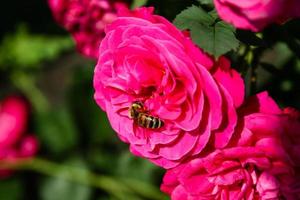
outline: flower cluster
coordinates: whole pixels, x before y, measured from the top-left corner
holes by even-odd
[[[110,23],[117,17],[116,12],[120,8],[128,6],[125,0],[61,0],[48,0],[51,9],[54,17],[59,24],[64,27],[67,31],[71,33],[76,43],[77,48],[80,53],[86,56],[94,59],[98,59],[98,49],[101,41],[104,36],[104,31],[105,25]]]
[[[133,11],[122,9],[119,17],[106,28],[106,35],[100,46],[100,53],[94,76],[95,100],[102,109],[106,111],[112,127],[117,133],[121,140],[130,144],[130,149],[133,154],[146,158],[167,170],[161,189],[170,195],[173,200],[224,199],[298,199],[300,192],[300,177],[297,170],[300,166],[300,138],[300,114],[297,110],[289,108],[281,110],[266,92],[261,93],[244,101],[244,83],[238,72],[231,68],[229,60],[223,56],[216,61],[193,44],[187,32],[181,32],[163,17],[154,15],[152,8],[139,8]],[[128,114],[135,102],[140,102],[143,108],[137,111],[135,118]],[[154,123],[153,119],[159,119],[163,122],[163,126],[148,128],[146,124]]]
[[[300,113],[292,108],[280,109],[266,91],[244,100],[244,83],[239,73],[231,67],[231,63],[226,57],[222,56],[216,60],[194,44],[190,38],[188,31],[181,31],[163,17],[153,14],[154,9],[144,7],[129,11],[126,3],[121,1],[93,0],[48,0],[57,21],[67,29],[73,36],[81,53],[98,60],[94,74],[95,101],[106,112],[112,127],[117,133],[120,139],[130,145],[130,150],[133,154],[146,158],[167,170],[161,189],[175,200],[224,199],[281,199],[298,200],[300,193],[300,150]],[[295,0],[240,1],[224,0],[214,0],[215,5],[220,17],[240,28],[257,31],[272,23],[280,23],[292,17],[299,17],[299,2]],[[119,18],[115,16],[118,9]]]
[[[38,147],[38,142],[34,135],[25,135],[27,129],[28,111],[28,107],[26,102],[22,98],[12,96],[7,98],[0,102],[0,161],[18,162],[18,160],[29,158],[33,156],[37,153]],[[9,175],[12,172],[9,170],[3,170],[3,168],[0,172],[1,177]]]
[[[176,200],[187,199],[278,199],[283,198],[291,200],[297,200],[299,196],[300,187],[299,183],[300,177],[296,170],[299,166],[299,143],[299,131],[300,123],[298,111],[291,109],[280,110],[274,101],[265,92],[253,97],[239,111],[241,116],[238,129],[234,138],[229,146],[221,150],[217,150],[203,157],[192,160],[175,169],[170,170],[166,173],[161,189],[165,192],[171,195],[172,199]]]
[[[258,0],[244,1],[222,0],[214,0],[214,3],[218,12],[218,13],[223,20],[234,25],[234,26],[238,28],[251,30],[256,32],[262,30],[266,26],[272,23],[281,23],[286,21],[291,18],[296,17],[300,17],[300,4],[299,0],[268,0],[264,1]]]

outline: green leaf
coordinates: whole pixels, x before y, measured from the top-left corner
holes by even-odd
[[[68,200],[66,199],[75,200],[86,200],[90,199],[91,193],[91,188],[87,186],[75,183],[62,178],[48,177],[43,180],[43,181],[41,185],[40,194],[42,200]],[[82,168],[85,168],[85,166],[80,160],[79,160],[72,161],[73,164],[78,165]],[[63,177],[65,173],[69,173],[66,171],[62,171],[57,173],[63,173],[59,176]],[[66,163],[69,165],[69,162]]]
[[[194,5],[184,10],[179,14],[176,17],[173,23],[176,26],[180,29],[190,29],[200,23],[203,24],[211,25],[214,23],[215,19],[207,13],[201,8]]]
[[[188,29],[190,32],[192,40],[202,49],[209,54],[213,55],[217,58],[222,55],[230,51],[235,49],[239,46],[239,42],[235,36],[235,29],[231,26],[223,21],[219,21],[213,11],[211,14],[207,13],[202,9],[200,7],[192,6],[183,11],[175,18],[174,23],[178,28],[183,30]]]
[[[209,11],[209,15],[213,17],[214,19],[218,19],[219,17],[217,12],[214,8],[213,10]]]

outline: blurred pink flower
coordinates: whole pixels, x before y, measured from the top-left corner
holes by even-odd
[[[256,32],[262,30],[266,26],[272,23],[281,23],[291,18],[296,17],[300,17],[300,5],[299,0],[264,0],[266,1],[258,0],[244,0],[240,1],[230,0],[214,0],[215,6],[220,17],[225,21],[232,24],[237,28],[246,29],[251,30]]]
[[[299,165],[295,161],[299,160],[300,154],[295,154],[291,153],[293,145],[288,145],[285,142],[287,135],[286,128],[292,128],[294,133],[298,133],[294,138],[299,141],[299,127],[288,126],[295,122],[287,121],[287,116],[283,113],[272,99],[271,99],[266,92],[259,94],[255,97],[249,99],[248,103],[240,110],[241,118],[239,126],[228,148],[218,150],[203,157],[200,157],[167,172],[164,179],[161,189],[170,195],[172,200],[196,200],[201,199],[222,200],[245,199],[250,200],[255,199],[259,200],[280,199],[284,197],[289,200],[298,200],[300,195],[299,172]],[[300,116],[294,112],[293,116]]]
[[[12,96],[8,97],[1,102],[0,103],[0,161],[12,161],[16,162],[21,159],[30,157],[34,156],[37,152],[38,148],[38,142],[36,138],[32,135],[25,135],[27,127],[28,109],[27,104],[22,98]],[[0,175],[1,177],[9,175],[12,172],[9,170],[0,170]]]
[[[106,36],[102,41],[100,48],[100,54],[94,77],[95,99],[100,107],[107,112],[108,117],[113,128],[124,142],[129,143],[131,151],[135,154],[149,159],[156,164],[165,168],[174,167],[184,160],[200,153],[207,147],[211,149],[225,147],[230,141],[237,121],[236,108],[243,102],[244,94],[244,84],[239,74],[234,70],[230,68],[230,62],[223,56],[217,63],[193,44],[190,38],[185,35],[163,17],[152,14],[154,8],[140,8],[131,12],[125,9],[120,11],[120,17],[106,28]],[[141,100],[151,115],[158,117],[165,123],[161,129],[152,129],[142,128],[135,124],[133,120],[128,117],[128,110],[133,102]]]
[[[58,23],[64,27],[67,31],[71,33],[76,43],[77,48],[80,53],[90,58],[97,59],[99,51],[98,52],[99,46],[101,41],[105,35],[104,30],[105,26],[115,20],[117,16],[116,13],[119,8],[128,6],[125,0],[48,0],[49,4],[54,16]]]

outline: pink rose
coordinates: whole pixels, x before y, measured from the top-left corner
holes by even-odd
[[[106,36],[102,41],[100,48],[100,54],[94,77],[95,99],[100,107],[106,111],[112,127],[118,134],[121,140],[130,144],[130,150],[135,154],[149,159],[156,164],[165,168],[174,167],[184,160],[201,153],[207,146],[209,150],[216,148],[224,148],[229,142],[236,125],[237,117],[235,109],[243,102],[244,94],[244,86],[243,81],[238,73],[230,67],[230,62],[223,56],[217,63],[193,44],[191,39],[187,37],[163,17],[152,14],[153,8],[141,8],[131,12],[123,10],[120,17],[107,27]],[[165,124],[159,129],[141,128],[128,115],[128,111],[134,101],[141,101],[150,115],[160,118]]]
[[[275,102],[270,98],[265,91],[249,99],[247,103],[239,110],[240,120],[238,127],[229,145],[222,150],[218,150],[206,156],[195,159],[174,169],[168,170],[165,176],[161,189],[170,195],[172,200],[183,200],[187,199],[191,200],[206,199],[217,200],[230,199],[255,199],[259,200],[280,199],[284,197],[289,200],[298,200],[300,195],[299,172],[300,165],[297,162],[300,158],[298,142],[299,140],[299,123],[297,127],[294,120],[299,118],[299,113],[294,110],[289,109],[289,116],[282,112]],[[293,141],[288,138],[293,136]]]
[[[291,187],[295,191],[291,192],[290,190],[291,195],[288,199],[299,199],[294,196],[300,196],[300,136],[300,112],[294,108],[290,108],[280,109],[273,99],[269,96],[267,92],[263,92],[253,97],[251,97],[240,110],[240,114],[244,117],[244,129],[240,136],[239,145],[246,145],[251,143],[251,138],[256,137],[256,139],[267,137],[275,137],[279,139],[281,143],[279,147],[284,149],[284,151],[280,152],[278,150],[278,154],[286,155],[292,163],[292,166],[295,172],[294,182]],[[230,144],[234,146],[238,144]],[[235,142],[235,139],[231,140]],[[287,193],[284,195],[288,196]]]
[[[214,0],[215,6],[220,17],[225,21],[234,25],[235,27],[243,29],[248,29],[256,32],[262,30],[266,26],[272,23],[281,23],[291,18],[296,17],[300,17],[300,5],[299,0],[264,0],[266,1],[258,0],[244,0],[240,1],[234,0]]]
[[[32,135],[24,135],[27,127],[28,110],[26,102],[22,99],[18,97],[8,97],[0,103],[0,160],[14,161],[18,161],[20,159],[26,158],[34,156],[37,152],[38,148],[38,142],[36,138]],[[12,172],[9,170],[0,170],[0,175],[1,177],[9,175]]]
[[[274,156],[277,152],[282,150],[275,139],[263,139],[251,147],[234,147],[216,151],[203,158],[199,158],[191,161],[178,169],[172,169],[167,171],[163,180],[161,190],[170,195],[172,200],[200,200],[204,199],[209,200],[276,200],[283,196],[290,200],[297,200],[297,190],[292,189],[292,185],[296,182],[293,178],[294,173],[290,163],[285,161],[281,156]]]
[[[48,0],[49,4],[54,16],[58,23],[62,25],[65,29],[71,33],[76,43],[77,48],[80,53],[86,56],[94,59],[98,59],[98,49],[101,41],[105,34],[104,31],[105,26],[113,21],[117,17],[116,13],[118,9],[124,6],[127,7],[128,5],[124,2],[127,0]]]
[[[270,135],[271,134],[280,137],[286,150],[296,166],[300,168],[300,112],[294,108],[290,108],[280,109],[276,104],[273,99],[270,98],[266,92],[263,92],[250,99],[246,105],[241,108],[241,112],[245,115],[245,125],[246,129],[253,134],[256,134],[262,136]]]

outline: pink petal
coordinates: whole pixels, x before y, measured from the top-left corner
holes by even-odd
[[[234,102],[235,107],[239,107],[243,102],[244,101],[245,89],[244,82],[240,74],[236,71],[230,67],[230,62],[225,56],[219,58],[219,60],[217,64],[217,69],[216,71],[213,75],[216,80],[227,90]]]

